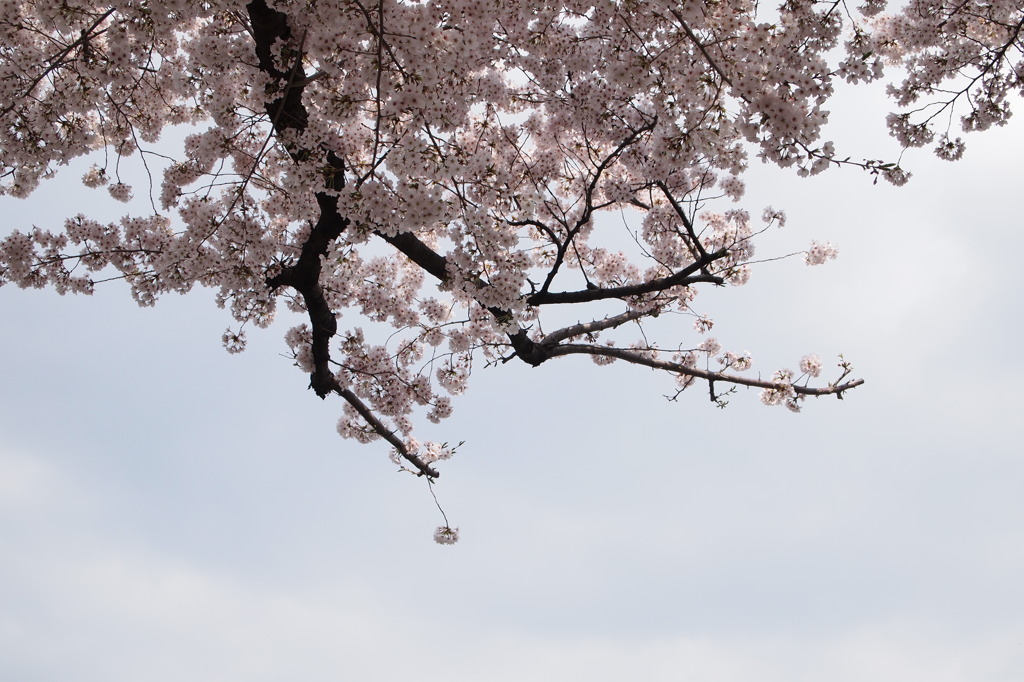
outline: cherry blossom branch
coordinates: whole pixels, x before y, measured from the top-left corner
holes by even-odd
[[[659,180],[654,183],[662,192],[669,202],[676,214],[680,219],[689,236],[691,241],[688,245],[695,253],[694,258],[707,259],[708,255],[702,245],[691,220],[673,195],[664,181]]]
[[[267,279],[266,284],[270,291],[286,285],[296,290],[301,296],[309,317],[312,334],[311,352],[313,359],[310,386],[321,399],[334,392],[344,398],[376,433],[390,443],[402,457],[415,466],[422,475],[435,479],[439,474],[408,448],[372,411],[354,392],[340,385],[330,368],[330,340],[337,334],[337,319],[327,300],[320,282],[322,259],[332,244],[350,224],[350,219],[340,216],[337,197],[322,191],[314,194],[321,214],[302,246],[298,260]],[[284,91],[278,99],[265,105],[273,127],[280,140],[291,130],[303,131],[308,123],[308,114],[301,100],[302,89],[311,81],[303,76],[297,83],[294,76],[301,71],[301,54],[297,56],[295,64],[287,73],[280,71],[273,63],[270,48],[277,39],[287,40],[292,33],[286,15],[268,7],[264,0],[253,0],[247,6],[261,69],[280,83],[284,81]],[[332,171],[326,182],[328,188],[337,190],[344,186],[344,163],[335,155],[329,152],[327,159]],[[289,153],[297,162],[307,154],[303,149],[290,149]]]
[[[558,252],[539,290],[524,299],[528,305],[575,303],[640,296],[701,282],[721,285],[725,278],[710,274],[708,266],[731,253],[726,247],[709,253],[702,246],[692,223],[664,181],[651,183],[664,193],[687,232],[694,261],[674,274],[631,285],[603,288],[591,285],[580,291],[550,292],[551,286],[577,236],[601,206],[595,203],[595,191],[606,170],[632,145],[653,129],[658,119],[646,118],[645,124],[628,132],[608,154],[597,156],[584,129],[590,161],[578,156],[577,172],[589,175],[583,188],[581,213],[570,226],[564,211],[561,220],[567,229],[565,237],[557,240],[552,229],[533,217],[509,224],[534,227],[552,237]],[[341,395],[372,430],[388,442],[423,474],[432,478],[438,474],[413,453],[350,388],[343,387],[332,372],[329,342],[337,334],[337,321],[321,285],[322,260],[332,244],[351,223],[339,213],[339,200],[333,192],[315,192],[320,215],[302,246],[299,257],[265,282],[270,289],[288,285],[301,296],[312,326],[312,357],[311,386],[321,398],[332,392]],[[585,353],[619,359],[713,382],[717,381],[781,391],[790,385],[694,368],[634,350],[562,342],[581,335],[613,328],[644,317],[653,316],[659,311],[632,310],[613,317],[569,326],[534,342],[523,327],[507,332],[508,342],[521,360],[536,366],[556,356]],[[291,35],[287,15],[267,7],[266,0],[252,0],[248,6],[261,70],[273,77],[277,97],[265,105],[274,131],[296,163],[308,160],[311,151],[288,145],[289,134],[306,130],[308,114],[302,100],[302,91],[310,82],[302,68],[302,47],[287,73],[275,64],[270,49],[277,40],[287,43]],[[373,232],[443,284],[450,281],[449,260],[408,231],[394,236],[379,228]],[[862,383],[859,379],[822,388],[790,387],[798,395],[839,394]],[[338,190],[344,186],[344,162],[331,153],[327,153],[332,172],[325,189]],[[384,40],[382,7],[377,7],[376,25],[377,78],[383,73]],[[675,13],[687,34],[726,83],[732,84],[684,21]],[[514,319],[511,313],[497,306],[484,306],[502,324]],[[379,147],[381,103],[378,99],[373,147]],[[481,290],[491,285],[476,277],[471,281]],[[384,160],[373,151],[374,169]]]
[[[400,61],[394,52],[392,46],[385,38],[386,34],[384,30],[383,21],[383,2],[378,2],[378,18],[375,20],[369,9],[359,0],[355,0],[354,4],[364,17],[367,30],[373,35],[378,42],[378,68],[383,70],[382,57],[379,52],[381,48],[388,53],[392,62],[397,70],[404,75],[405,73]],[[396,35],[392,31],[391,35]]]
[[[585,323],[581,323],[560,329],[546,335],[539,343],[544,346],[554,346],[564,340],[574,337],[614,328],[638,319],[657,316],[657,312],[631,310],[618,315]]]
[[[115,10],[112,7],[102,14],[86,29],[81,30],[80,37],[68,45],[55,56],[46,60],[46,68],[34,79],[28,85],[25,89],[22,97],[27,97],[31,95],[32,90],[48,76],[64,64],[63,59],[80,46],[87,45],[89,40],[103,32],[93,33]],[[0,116],[4,116],[16,107],[21,98],[17,96],[10,105],[0,110]]]
[[[335,392],[348,402],[373,429],[377,433],[395,448],[398,453],[417,468],[421,474],[431,479],[439,478],[439,472],[427,464],[415,454],[409,451],[406,445],[374,415],[372,410],[354,393],[350,389],[342,388],[335,379]]]
[[[589,182],[584,192],[585,207],[574,227],[568,231],[565,239],[558,247],[554,262],[545,278],[539,293],[546,295],[563,262],[568,249],[581,229],[590,222],[594,209],[593,196],[600,178],[613,161],[619,157],[627,148],[639,140],[642,135],[652,130],[657,122],[657,117],[632,132],[624,139],[597,165]]]
[[[623,298],[658,292],[677,286],[683,286],[700,282],[722,285],[725,280],[721,277],[708,274],[702,275],[693,275],[698,271],[704,269],[707,265],[728,255],[729,249],[720,249],[697,261],[668,277],[656,278],[639,284],[607,288],[595,288],[566,292],[548,292],[540,291],[527,297],[527,303],[534,306],[549,304],[579,303],[614,298]]]
[[[697,47],[713,70],[720,76],[725,83],[732,86],[732,82],[722,69],[711,56],[704,45],[693,32],[687,23],[677,9],[673,7],[669,10],[677,20],[686,35]]]
[[[664,290],[676,286],[699,282],[724,283],[721,277],[700,275],[691,276],[704,265],[698,262],[669,277],[655,279],[638,285],[605,289],[597,289],[549,294],[539,302],[534,302],[535,295],[527,298],[528,304],[582,302],[641,295]],[[448,281],[447,260],[435,252],[409,232],[393,236],[377,234],[443,283]],[[554,332],[539,343],[529,338],[526,330],[520,329],[507,335],[517,357],[536,367],[554,355],[551,350],[554,343],[586,331],[567,333],[565,329]],[[654,315],[650,312],[631,311],[622,316],[617,316],[608,320],[585,323],[593,326],[593,331],[619,326],[629,320]],[[500,322],[512,318],[511,314],[498,308],[488,307],[488,311]],[[721,258],[728,254],[727,248],[708,255],[711,261]],[[478,286],[485,287],[486,283],[478,281]]]
[[[411,233],[406,232],[393,236],[377,231],[373,231],[376,235],[391,245],[428,273],[443,283],[448,281],[447,259],[436,252]]]
[[[738,375],[701,369],[646,356],[640,352],[628,349],[584,344],[561,344],[550,349],[550,356],[554,357],[575,354],[587,354],[620,359],[632,363],[687,376],[691,376],[708,381],[717,381],[757,388],[783,390],[790,388],[798,395],[812,396],[835,395],[841,398],[843,392],[862,385],[864,380],[858,379],[840,383],[831,384],[823,388],[814,388],[805,386],[755,379]]]

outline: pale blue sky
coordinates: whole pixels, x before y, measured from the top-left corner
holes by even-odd
[[[923,150],[907,155],[913,183],[896,190],[849,170],[806,181],[755,167],[744,204],[756,215],[766,203],[788,210],[789,224],[760,241],[759,257],[805,248],[812,237],[840,244],[840,260],[811,270],[796,259],[763,265],[746,288],[701,294],[725,347],[751,351],[761,372],[794,365],[805,352],[844,353],[867,383],[846,398],[811,401],[800,415],[761,406],[754,391],[740,391],[725,411],[712,407],[702,386],[669,403],[672,379],[644,370],[571,358],[534,369],[515,363],[478,372],[452,418],[428,434],[466,444],[444,470],[436,491],[464,539],[454,547],[438,547],[429,537],[439,518],[422,480],[395,473],[383,447],[342,441],[333,430],[340,402],[319,402],[283,356],[283,324],[253,335],[247,353],[229,357],[219,344],[228,317],[203,290],[140,311],[116,285],[89,299],[1,288],[0,364],[0,679],[26,681],[397,680],[698,680],[702,682],[1010,682],[1024,679],[1024,461],[1022,427],[1020,159],[1024,129],[1019,125],[973,137],[964,162],[944,165]],[[65,186],[36,200],[3,203],[8,229],[92,209],[90,194]]]

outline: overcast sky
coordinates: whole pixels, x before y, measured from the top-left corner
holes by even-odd
[[[841,352],[868,382],[845,398],[810,401],[800,415],[760,405],[756,391],[739,391],[725,411],[713,407],[700,387],[671,403],[672,378],[620,363],[602,368],[572,357],[532,369],[520,363],[478,371],[451,419],[423,435],[466,444],[444,469],[436,492],[463,541],[445,548],[430,539],[440,518],[423,480],[396,473],[381,445],[360,446],[335,435],[340,401],[318,401],[283,354],[283,324],[252,335],[248,352],[227,356],[218,340],[229,319],[203,290],[140,310],[116,284],[87,299],[0,287],[0,643],[0,679],[22,682],[204,682],[218,680],[691,680],[705,682],[1017,682],[1024,678],[1024,461],[1022,430],[1021,160],[1024,129],[1021,123],[971,138],[964,161],[947,165],[920,149],[904,159],[916,178],[897,190],[850,170],[807,180],[754,167],[744,204],[755,216],[766,203],[788,211],[788,226],[761,239],[758,256],[787,254],[818,238],[839,244],[840,260],[814,269],[794,259],[759,266],[747,287],[700,294],[724,347],[752,352],[757,370],[768,373],[814,351],[830,362]],[[25,202],[3,201],[4,228],[57,227],[59,217],[93,210],[92,195],[65,180]],[[845,116],[833,136],[839,148],[871,157],[889,150],[879,117],[858,102]],[[693,333],[688,321],[676,320],[680,340]]]

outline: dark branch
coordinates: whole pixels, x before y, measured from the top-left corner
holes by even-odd
[[[543,345],[554,346],[562,341],[573,337],[596,332],[617,327],[634,320],[646,317],[652,317],[658,314],[653,312],[632,310],[612,317],[574,325],[560,329],[545,336],[542,342]]]
[[[694,275],[712,262],[728,255],[728,249],[721,249],[667,277],[653,279],[639,284],[618,287],[589,289],[567,292],[537,292],[526,299],[529,304],[535,306],[549,304],[578,303],[615,298],[624,298],[658,292],[677,286],[684,286],[695,283],[704,282],[720,285],[724,284],[724,278],[712,275]]]
[[[686,212],[673,195],[665,182],[658,180],[655,184],[661,189],[664,195],[668,200],[685,228],[690,239],[689,246],[695,258],[702,259],[707,259],[707,254],[695,230],[692,222]]]
[[[617,358],[632,363],[687,376],[691,376],[708,381],[719,381],[751,387],[784,390],[791,384],[770,381],[701,369],[646,356],[634,350],[604,346],[581,344],[561,344],[550,349],[550,355],[554,357],[575,354],[585,354]],[[822,388],[815,388],[794,384],[790,385],[796,394],[808,396],[836,395],[840,397],[843,392],[864,384],[864,379],[857,379],[848,382],[832,384]]]
[[[433,250],[411,233],[401,233],[395,236],[391,236],[377,231],[376,234],[430,274],[443,283],[448,280],[447,265],[447,259]]]
[[[559,244],[554,262],[541,287],[540,293],[547,293],[564,260],[569,248],[573,246],[575,238],[582,228],[589,223],[595,209],[593,201],[593,196],[601,177],[607,169],[628,147],[636,142],[643,135],[653,129],[657,121],[656,116],[648,123],[633,131],[597,165],[591,178],[584,192],[585,207],[573,228],[568,230],[565,240]]]
[[[363,403],[351,390],[343,388],[336,384],[336,392],[350,404],[371,427],[394,447],[405,459],[413,464],[421,473],[429,478],[437,478],[440,474],[416,455],[408,451],[404,443],[375,416],[370,408]]]
[[[298,260],[265,281],[271,290],[286,286],[293,288],[302,298],[311,324],[313,368],[309,385],[321,399],[334,392],[347,401],[375,432],[387,441],[423,475],[435,479],[439,474],[409,449],[372,411],[355,393],[340,384],[331,369],[330,340],[337,334],[337,318],[327,301],[320,283],[322,260],[335,240],[350,226],[350,220],[339,213],[336,192],[345,186],[345,163],[335,154],[329,151],[326,155],[324,191],[315,194],[320,216],[302,246]],[[271,50],[276,41],[290,42],[291,32],[287,15],[268,7],[265,0],[252,0],[247,6],[260,69],[273,78],[268,93],[279,95],[265,106],[276,136],[296,162],[306,161],[311,155],[310,151],[289,145],[288,140],[291,135],[302,132],[308,126],[308,113],[302,102],[303,89],[316,79],[307,78],[302,65],[303,55],[301,47],[295,51],[293,66],[284,72],[274,63]],[[414,253],[426,259],[408,239],[400,240]]]

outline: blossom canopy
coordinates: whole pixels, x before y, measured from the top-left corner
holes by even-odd
[[[744,195],[743,174],[752,155],[806,175],[849,164],[899,185],[909,176],[897,163],[852,156],[823,136],[835,85],[883,80],[892,71],[890,130],[904,147],[932,145],[938,157],[956,161],[965,147],[959,133],[1006,123],[1010,96],[1022,88],[1020,2],[916,0],[887,8],[885,0],[870,0],[857,10],[843,3],[791,0],[774,9],[745,0],[706,2],[504,2],[364,0],[5,1],[0,36],[0,192],[23,198],[74,158],[93,155],[82,183],[126,204],[124,218],[113,223],[72,215],[63,224],[12,232],[0,242],[0,283],[92,294],[99,280],[122,278],[139,305],[153,305],[162,294],[210,286],[235,320],[222,339],[230,353],[244,349],[246,325],[267,326],[281,304],[305,317],[284,336],[318,396],[339,395],[345,405],[338,431],[361,442],[386,439],[401,465],[430,478],[455,448],[413,437],[416,410],[435,423],[453,414],[450,396],[464,392],[475,364],[519,360],[535,366],[565,355],[589,355],[598,365],[620,360],[673,374],[679,391],[704,380],[716,402],[723,384],[760,387],[763,402],[798,409],[806,396],[840,395],[859,384],[844,361],[835,377],[815,385],[825,366],[817,355],[805,355],[798,368],[751,375],[752,359],[706,336],[713,321],[694,307],[699,288],[747,283],[758,233],[785,218],[770,207],[758,219],[735,205]],[[671,313],[692,317],[693,338],[657,340],[635,331],[653,318]],[[815,241],[802,256],[812,266],[836,257],[836,246]],[[632,227],[609,228],[598,217],[611,211],[628,213]],[[175,126],[189,127],[181,147],[169,149],[165,133]],[[151,175],[128,177],[129,156],[142,159]],[[439,541],[454,541],[458,531],[444,526]]]

